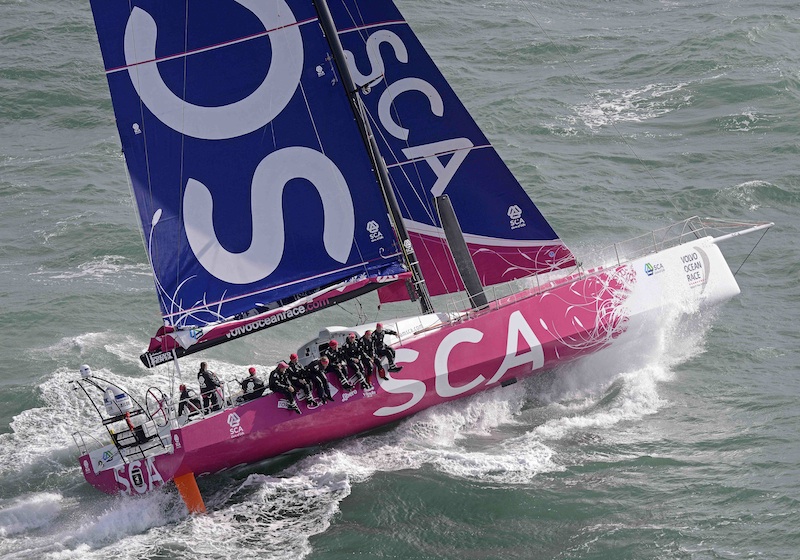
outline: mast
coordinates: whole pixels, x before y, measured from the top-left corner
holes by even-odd
[[[334,22],[328,7],[326,0],[312,0],[328,43],[333,52],[333,58],[344,86],[359,129],[370,159],[372,163],[392,221],[408,266],[413,276],[412,281],[423,313],[432,313],[434,309],[416,256],[407,231],[392,187],[384,160],[380,155],[379,149],[370,125],[364,113],[364,107],[360,99],[359,93],[347,66],[342,45]]]

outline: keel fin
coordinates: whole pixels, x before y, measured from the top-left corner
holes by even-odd
[[[174,481],[190,513],[206,513],[206,508],[201,495],[193,473],[189,472],[180,476],[175,477]]]

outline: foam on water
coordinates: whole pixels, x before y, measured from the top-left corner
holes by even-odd
[[[303,458],[275,476],[252,474],[244,481],[235,481],[205,499],[211,511],[208,516],[188,516],[176,493],[170,489],[134,499],[99,497],[69,521],[73,530],[62,532],[57,520],[61,512],[60,495],[46,495],[6,508],[13,514],[0,515],[0,529],[11,536],[47,526],[52,538],[14,547],[54,558],[114,557],[139,559],[169,549],[171,557],[302,558],[311,553],[310,537],[327,531],[354,484],[361,484],[377,473],[432,467],[446,476],[488,483],[533,484],[540,473],[558,471],[591,458],[579,451],[563,451],[564,443],[581,431],[599,432],[604,439],[625,438],[623,425],[658,411],[665,404],[659,393],[659,384],[671,379],[673,366],[702,352],[709,317],[697,316],[697,302],[683,302],[659,314],[650,327],[621,335],[613,346],[543,376],[423,411],[385,432],[349,439],[317,454]],[[0,466],[9,479],[37,475],[55,466],[65,476],[81,479],[75,460],[71,434],[95,426],[97,439],[104,437],[92,407],[65,388],[78,372],[59,368],[39,385],[44,406],[21,413],[12,421],[12,433],[0,435]],[[94,354],[100,349],[120,359],[135,361],[141,342],[132,338],[120,340],[103,333],[90,333],[58,342],[51,350],[71,354],[76,348]],[[123,387],[139,398],[151,386],[168,387],[170,369],[161,367],[134,378],[100,367],[95,374]],[[242,366],[216,361],[214,367],[224,379],[235,379]],[[540,419],[530,422],[528,412],[535,410]],[[695,313],[692,321],[684,320],[685,313]]]
[[[45,527],[51,523],[59,514],[61,510],[62,495],[54,493],[40,493],[31,495],[22,496],[8,502],[0,501],[0,536],[7,537]]]
[[[175,492],[159,492],[135,498],[121,497],[93,503],[72,504],[64,507],[59,520],[52,516],[50,531],[46,534],[26,535],[24,542],[15,542],[13,548],[21,551],[9,557],[30,558],[76,559],[91,558],[141,558],[153,553],[157,546],[152,538],[156,531],[168,524],[180,526],[185,522],[186,510]]]
[[[76,279],[93,280],[104,283],[110,281],[117,284],[120,277],[137,276],[152,277],[152,271],[147,263],[136,263],[125,257],[116,255],[105,255],[93,259],[68,270],[47,272],[39,271],[34,275],[43,275],[53,280],[72,280]]]
[[[573,109],[586,126],[593,130],[610,125],[627,122],[639,122],[661,116],[677,109],[690,103],[692,96],[686,89],[689,84],[684,82],[672,84],[665,84],[661,83],[647,84],[638,88],[623,90],[599,90],[592,95],[592,102],[577,106]]]
[[[716,193],[715,197],[724,200],[731,200],[740,206],[746,208],[750,211],[756,211],[761,207],[761,203],[758,199],[757,194],[759,189],[768,189],[774,186],[766,181],[755,180],[753,181],[747,181],[740,184],[725,188]]]

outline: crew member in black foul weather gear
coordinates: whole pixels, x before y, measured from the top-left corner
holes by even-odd
[[[347,361],[339,347],[338,341],[333,339],[329,341],[328,346],[321,351],[321,356],[326,356],[329,360],[328,370],[336,374],[343,389],[349,389],[353,386],[348,380]]]
[[[333,402],[328,381],[326,374],[330,364],[328,356],[324,356],[317,360],[313,361],[307,366],[303,370],[307,378],[317,391],[318,400],[323,404],[327,401]]]
[[[309,406],[313,408],[319,405],[312,391],[311,384],[298,360],[298,355],[292,352],[288,366],[287,374],[290,382],[296,391],[303,390],[306,396],[306,401]]]
[[[342,352],[348,366],[352,368],[360,380],[361,385],[363,389],[369,389],[371,388],[364,371],[363,362],[365,358],[361,345],[357,341],[355,333],[349,333],[343,346]]]
[[[378,375],[383,379],[387,379],[386,373],[382,365],[380,358],[376,353],[371,330],[367,330],[361,338],[359,342],[365,357],[363,363],[366,377],[367,377],[368,382],[370,377],[377,368]]]
[[[391,347],[384,342],[384,336],[388,334],[389,335],[397,336],[397,332],[389,329],[384,329],[382,323],[377,323],[372,336],[374,342],[375,352],[378,357],[386,357],[389,365],[388,370],[391,372],[397,372],[401,370],[403,366],[396,366],[394,362],[395,352]]]
[[[256,368],[251,366],[248,371],[249,376],[241,382],[241,387],[244,394],[242,396],[242,400],[247,401],[260,397],[263,393],[266,387],[262,379],[256,376]]]
[[[287,374],[288,366],[285,362],[280,362],[277,366],[271,373],[269,379],[269,387],[271,391],[284,397],[288,400],[290,409],[301,415],[301,412],[295,399],[295,390],[290,381]]]
[[[204,413],[209,413],[209,411],[217,411],[221,409],[220,397],[217,391],[221,386],[219,379],[213,371],[207,370],[207,362],[201,362],[198,374],[198,381],[203,402]]]

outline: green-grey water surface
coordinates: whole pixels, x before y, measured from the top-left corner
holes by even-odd
[[[0,348],[0,555],[9,558],[148,558],[635,559],[795,559],[800,549],[800,386],[798,361],[800,190],[800,5],[777,1],[445,1],[401,0],[400,8],[471,112],[556,230],[578,255],[692,215],[776,223],[737,275],[743,294],[718,309],[681,322],[667,315],[632,354],[615,347],[535,379],[437,408],[372,434],[200,480],[210,514],[190,517],[174,490],[135,499],[105,496],[83,482],[71,436],[93,418],[76,410],[68,385],[82,362],[137,391],[166,382],[167,371],[146,371],[137,359],[159,322],[158,307],[133,209],[88,1],[0,0],[0,317],[4,342]],[[269,335],[224,346],[203,355],[226,380],[234,380],[249,363],[270,364],[315,334],[321,324],[349,324],[359,310],[350,306],[271,330]],[[722,248],[735,272],[760,238],[760,234],[727,242]],[[378,317],[377,300],[365,299],[363,312]]]

